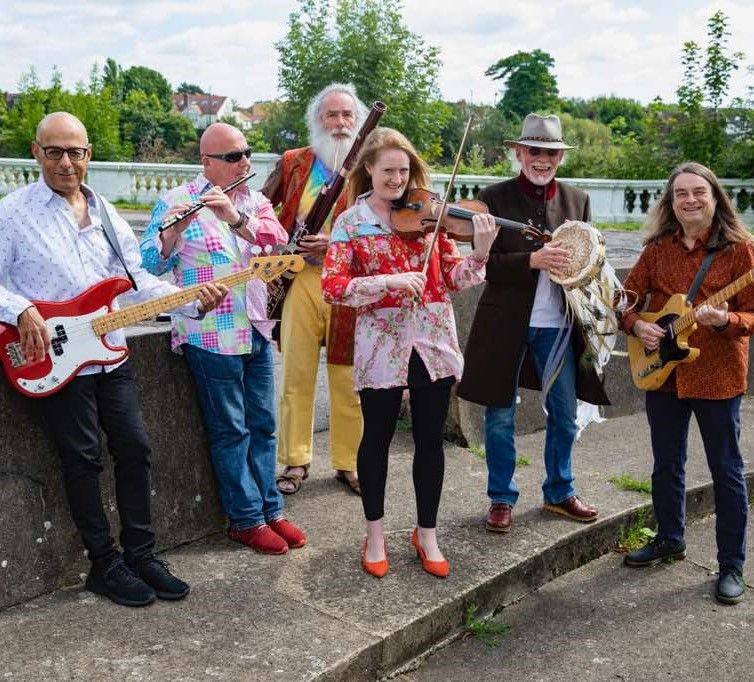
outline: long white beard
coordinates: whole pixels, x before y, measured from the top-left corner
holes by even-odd
[[[310,139],[310,143],[316,155],[326,166],[330,171],[336,171],[340,169],[344,159],[354,142],[354,135],[353,131],[346,131],[349,137],[335,137],[329,132],[325,130],[319,130],[311,134]]]

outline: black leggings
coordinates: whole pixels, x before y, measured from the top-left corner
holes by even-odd
[[[413,479],[416,498],[418,525],[425,528],[435,528],[442,487],[444,471],[443,429],[448,409],[451,388],[456,380],[451,376],[432,382],[426,368],[419,355],[413,349],[409,364],[408,381],[415,452],[413,462]],[[364,430],[357,457],[357,467],[365,516],[368,521],[380,520],[384,515],[384,497],[388,466],[388,451],[396,427],[404,386],[385,389],[364,389],[359,392],[364,423]]]

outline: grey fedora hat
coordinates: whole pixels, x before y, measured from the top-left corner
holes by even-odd
[[[559,117],[555,115],[543,116],[531,113],[524,118],[521,135],[517,140],[504,140],[504,144],[509,147],[514,147],[518,144],[548,149],[573,149],[574,146],[565,144],[562,139],[561,123]]]

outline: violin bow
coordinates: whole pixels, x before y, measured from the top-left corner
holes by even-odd
[[[422,270],[422,274],[426,275],[430,258],[433,252],[441,224],[453,187],[471,125],[474,117],[470,114],[459,147],[443,201],[439,211],[429,248],[426,253]]]

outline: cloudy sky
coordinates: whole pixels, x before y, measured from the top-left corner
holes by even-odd
[[[706,20],[720,8],[731,18],[731,48],[748,53],[746,63],[754,63],[754,3],[745,1],[653,0],[404,0],[404,16],[408,27],[441,50],[443,65],[438,78],[443,97],[450,100],[465,98],[478,103],[491,103],[498,97],[501,84],[484,76],[485,69],[497,60],[521,50],[543,49],[555,57],[560,95],[586,97],[612,93],[646,102],[657,96],[672,100],[680,77],[680,49],[686,39],[705,43]],[[276,42],[286,34],[288,14],[299,5],[295,0],[110,0],[106,2],[86,0],[0,0],[0,90],[15,90],[21,73],[34,64],[44,85],[48,83],[53,64],[60,67],[66,86],[87,78],[92,63],[111,57],[124,66],[145,65],[161,71],[175,87],[181,81],[196,83],[213,92],[235,98],[242,105],[278,96]],[[732,84],[732,95],[743,95],[751,79],[741,70]]]

